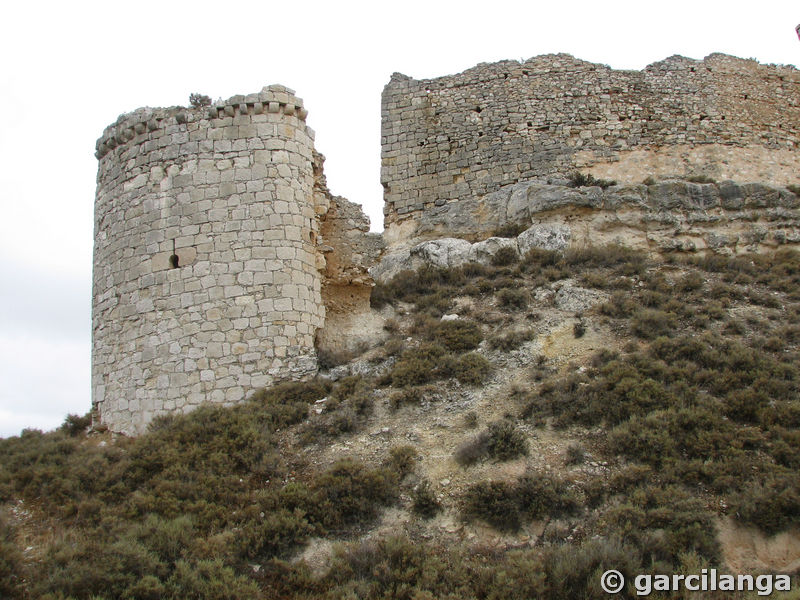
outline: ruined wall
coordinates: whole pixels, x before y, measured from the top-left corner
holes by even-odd
[[[322,297],[326,310],[325,327],[318,331],[317,346],[322,358],[344,358],[367,345],[372,345],[381,337],[383,320],[370,309],[370,298],[373,281],[367,270],[376,263],[384,247],[383,239],[380,234],[369,232],[370,222],[360,207],[340,196],[333,196],[328,189],[322,166],[324,158],[317,153],[315,164],[315,190],[317,206],[326,207],[320,227],[321,236],[319,249],[325,258],[323,274]]]
[[[389,245],[415,238],[418,225],[425,220],[427,211],[469,198],[479,198],[514,183],[579,170],[622,182],[639,183],[649,175],[707,176],[715,178],[780,184],[797,183],[800,170],[800,72],[791,67],[772,66],[716,53],[700,61],[675,56],[640,71],[617,71],[560,54],[535,57],[525,62],[508,61],[481,65],[456,75],[420,81],[395,73],[384,90],[382,100],[382,182],[384,186],[386,239]]]
[[[228,404],[242,400],[251,389],[288,377],[300,377],[317,371],[314,338],[326,313],[321,299],[321,273],[325,260],[316,248],[320,214],[314,202],[313,131],[306,126],[303,102],[284,86],[269,86],[257,94],[234,97],[222,104],[204,108],[141,109],[121,117],[104,132],[96,147],[99,164],[95,219],[92,380],[94,416],[115,431],[138,434],[156,414],[190,409],[205,401]]]

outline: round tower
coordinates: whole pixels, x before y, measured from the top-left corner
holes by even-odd
[[[300,378],[317,371],[314,337],[324,318],[316,243],[319,225],[314,203],[313,131],[305,125],[306,110],[292,90],[274,84],[253,95],[235,97],[214,106],[192,108],[140,109],[120,117],[96,143],[99,162],[95,214],[92,377],[94,418],[117,432],[140,434],[156,414],[190,410],[203,402],[229,404],[242,400],[249,391],[279,379]]]

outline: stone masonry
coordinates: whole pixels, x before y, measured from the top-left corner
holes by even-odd
[[[321,251],[320,225],[332,203],[319,204],[315,188],[315,163],[323,160],[313,151],[313,131],[305,125],[306,110],[292,90],[274,84],[255,94],[234,97],[218,105],[199,108],[140,109],[120,117],[97,142],[99,164],[95,222],[92,380],[94,417],[115,431],[136,435],[158,414],[190,410],[205,401],[228,404],[242,400],[251,390],[285,378],[299,378],[317,372],[315,337],[326,316],[321,294],[325,257]]]
[[[372,280],[424,264],[443,266],[486,260],[502,246],[525,253],[527,249],[616,242],[656,252],[710,251],[728,254],[800,246],[800,197],[796,194],[800,164],[800,71],[713,53],[702,62],[674,56],[640,71],[616,71],[562,54],[480,65],[461,74],[422,81],[394,73],[382,96],[382,178],[386,232],[372,235],[361,208],[329,192],[302,101],[280,84],[206,107],[145,108],[123,115],[104,131],[95,148],[99,163],[95,212],[92,379],[94,421],[116,432],[138,435],[156,415],[188,411],[205,402],[229,405],[240,401],[260,386],[315,375],[323,358],[357,353],[382,334],[383,317],[368,307]],[[566,175],[576,170],[620,182],[617,186],[571,188]],[[516,239],[491,237],[507,223],[522,227]]]
[[[386,240],[389,245],[414,238],[428,211],[469,198],[477,200],[508,185],[576,170],[627,183],[640,183],[649,176],[698,176],[785,185],[800,182],[800,72],[792,67],[768,65],[715,53],[701,61],[675,56],[649,66],[642,71],[617,71],[561,54],[535,57],[524,62],[510,61],[479,65],[460,74],[420,81],[395,72],[384,90],[382,100],[382,183],[384,187]]]

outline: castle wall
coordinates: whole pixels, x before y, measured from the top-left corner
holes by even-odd
[[[510,184],[579,170],[627,183],[640,183],[647,175],[706,176],[718,179],[752,180],[781,185],[798,182],[800,170],[800,72],[791,67],[768,65],[715,53],[701,61],[675,56],[639,71],[618,71],[563,55],[538,56],[525,62],[508,61],[481,65],[454,76],[419,80],[395,73],[384,90],[382,100],[382,182],[384,186],[386,239],[389,245],[413,238],[427,211],[469,198],[479,198]]]
[[[325,261],[316,249],[319,221],[314,198],[313,131],[306,126],[303,102],[282,86],[270,86],[258,94],[235,97],[219,105],[204,108],[141,109],[123,116],[105,131],[97,146],[99,165],[96,202],[93,297],[93,406],[97,418],[115,431],[138,434],[157,414],[189,410],[204,401],[227,404],[242,400],[249,390],[286,378],[297,378],[317,371],[314,336],[325,320],[320,271]]]

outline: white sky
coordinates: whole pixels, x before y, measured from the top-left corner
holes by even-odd
[[[317,131],[316,148],[327,157],[325,168],[331,191],[363,205],[377,231],[382,228],[382,191],[379,182],[380,144],[380,93],[395,70],[419,79],[457,73],[478,63],[561,52],[617,68],[638,69],[676,53],[698,59],[717,51],[768,63],[799,64],[800,46],[793,27],[800,22],[800,7],[795,0],[757,3],[736,1],[588,2],[444,2],[409,0],[394,2],[159,1],[105,2],[15,2],[4,5],[0,30],[0,239],[0,436],[16,434],[24,427],[48,429],[59,425],[68,412],[83,414],[90,409],[90,323],[93,208],[96,168],[94,142],[119,114],[144,106],[186,105],[191,91],[217,98],[259,91],[265,85],[278,82],[295,89],[309,111],[308,124]]]

